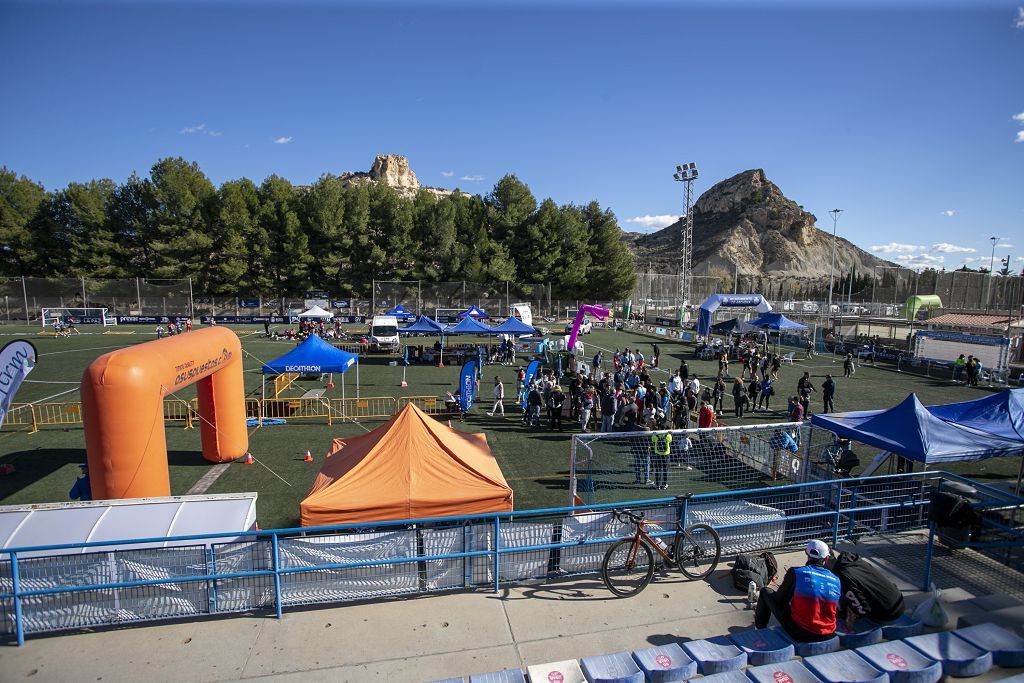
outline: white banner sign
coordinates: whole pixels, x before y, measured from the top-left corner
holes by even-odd
[[[33,345],[27,341],[17,340],[9,343],[0,350],[0,428],[13,401],[14,396],[24,379],[35,366],[37,354]]]
[[[532,326],[533,322],[532,316],[532,312],[530,304],[525,303],[513,304],[514,309],[519,315],[521,320],[524,324]]]

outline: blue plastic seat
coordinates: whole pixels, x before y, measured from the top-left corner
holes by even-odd
[[[697,665],[677,643],[634,651],[632,656],[635,662],[644,673],[649,683],[667,683],[686,680],[694,677],[697,673]]]
[[[904,639],[905,642],[926,656],[941,663],[944,673],[949,676],[960,677],[976,676],[987,672],[992,666],[992,653],[979,648],[949,632],[924,634]]]
[[[759,666],[783,662],[793,659],[796,651],[793,644],[779,635],[775,630],[767,629],[752,629],[732,634],[729,638],[739,649],[747,654],[748,662],[751,666]]]
[[[730,671],[701,677],[695,680],[701,683],[751,683],[750,679],[741,671]]]
[[[644,673],[640,670],[630,653],[624,651],[606,655],[587,657],[581,659],[581,670],[589,683],[644,683],[645,678]]]
[[[465,683],[464,677],[455,677],[451,678],[443,679],[430,682],[431,683]]]
[[[723,642],[717,642],[706,640],[697,640],[683,643],[682,647],[697,664],[699,671],[705,675],[709,675],[742,669],[747,663],[747,654],[730,642]]]
[[[855,624],[852,630],[846,630],[845,623],[841,621],[837,624],[836,634],[840,639],[841,646],[847,648],[854,648],[874,644],[880,642],[883,637],[882,627],[867,619],[859,619]]]
[[[994,663],[1000,667],[1011,668],[1016,668],[1024,666],[1024,638],[997,625],[989,623],[985,623],[955,630],[954,634],[980,649],[989,650],[992,654]]]
[[[921,634],[923,630],[923,623],[919,620],[914,618],[908,614],[904,614],[894,621],[881,625],[884,639],[889,640],[900,640],[909,637]]]
[[[527,671],[530,681],[537,681],[544,683],[553,680],[559,680],[563,683],[585,683],[586,679],[576,660],[566,660],[528,666]]]
[[[746,670],[747,677],[756,683],[821,683],[821,679],[801,663],[795,660],[752,667]]]
[[[838,636],[834,636],[826,640],[813,642],[798,642],[789,636],[783,628],[779,627],[775,631],[788,642],[793,643],[797,655],[804,657],[831,653],[840,650],[840,640]]]
[[[851,650],[845,650],[837,652],[807,657],[803,660],[805,665],[817,676],[827,683],[889,683],[889,677],[887,673],[877,668]]]
[[[1024,683],[1024,673],[1016,674],[1016,675],[994,681],[993,683]]]
[[[525,683],[525,676],[522,670],[518,668],[513,668],[500,671],[482,674],[470,675],[470,683]]]
[[[875,667],[889,674],[890,683],[937,683],[943,675],[942,668],[940,663],[922,654],[902,641],[897,640],[857,648],[856,652]]]

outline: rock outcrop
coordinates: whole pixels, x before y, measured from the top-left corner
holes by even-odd
[[[422,189],[440,197],[451,195],[455,191],[421,185],[415,174],[410,167],[408,159],[402,155],[386,154],[376,156],[369,172],[344,172],[339,177],[346,186],[355,185],[372,182],[382,183],[391,187],[401,196],[405,198],[413,197]]]
[[[753,168],[716,184],[700,196],[693,207],[694,239],[694,270],[719,267],[731,273],[737,265],[741,273],[764,275],[772,274],[814,278],[829,275],[833,235],[816,227],[816,217],[785,196],[777,186],[767,179],[763,170]],[[670,226],[652,234],[627,233],[624,237],[636,255],[639,268],[672,274],[679,269],[680,221]],[[878,258],[840,237],[836,241],[836,272],[847,272],[853,267],[861,273],[868,272],[876,265],[895,265]]]

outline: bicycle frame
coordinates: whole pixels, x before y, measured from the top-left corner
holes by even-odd
[[[649,524],[654,524],[656,523],[642,519],[635,522],[636,526],[633,543],[628,560],[631,565],[635,560],[639,545],[642,539],[653,549],[670,565],[675,565],[674,559],[661,546],[654,537],[650,536],[643,528]],[[679,544],[681,535],[686,533],[679,522],[674,522],[676,533],[674,542]]]

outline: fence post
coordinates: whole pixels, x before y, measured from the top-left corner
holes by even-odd
[[[30,319],[29,316],[29,309],[25,277],[21,276],[23,292],[24,307],[26,324],[28,324]]]
[[[925,562],[924,575],[921,587],[921,591],[928,591],[931,583],[932,564],[935,535],[935,522],[929,522],[929,534]]]
[[[39,430],[37,418],[36,413],[36,408],[35,404],[29,404],[31,416],[32,416],[32,431],[29,433],[32,434],[37,433]]]
[[[840,479],[838,483],[837,490],[833,528],[832,543],[832,547],[834,548],[838,541],[840,514],[842,506],[843,483]]]
[[[137,304],[139,312],[139,315],[142,315],[143,309],[143,303],[141,297],[140,280],[137,276],[136,278],[137,300]]]
[[[500,546],[500,517],[495,514],[494,521],[494,560],[493,564],[494,584],[494,593],[500,592],[500,556],[499,552]]]
[[[217,612],[217,606],[216,579],[210,579],[208,583],[209,587],[208,589],[210,593],[208,599],[208,604],[210,613]],[[216,575],[216,559],[212,543],[208,548],[208,555],[207,559],[208,565],[208,575]]]
[[[20,582],[19,567],[17,553],[10,553],[11,563],[12,589],[13,596],[16,640],[19,647],[24,646],[24,630],[20,592]]]
[[[279,556],[278,537],[277,533],[272,533],[272,564],[274,584],[276,612],[276,616],[279,620],[283,618],[283,612],[282,599],[280,587],[279,560]]]
[[[81,279],[82,283],[83,307],[88,307],[88,302],[86,288],[86,280],[83,276]]]

